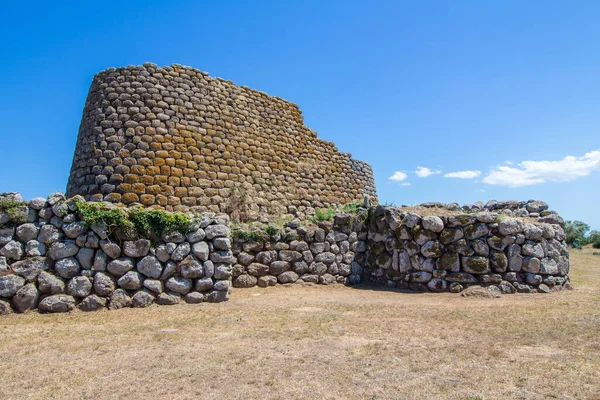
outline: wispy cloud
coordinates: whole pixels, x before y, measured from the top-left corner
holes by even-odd
[[[443,176],[446,178],[470,179],[473,179],[481,175],[481,171],[475,170],[467,170],[463,171],[460,171],[447,173]]]
[[[401,185],[399,186],[411,186],[411,183],[409,182],[403,182],[399,184]]]
[[[433,170],[429,168],[421,166],[418,166],[414,172],[418,177],[423,178],[428,177],[428,176],[441,173],[441,171],[437,170]]]
[[[553,161],[524,161],[519,163],[517,167],[511,167],[506,165],[495,167],[483,178],[483,182],[492,185],[497,185],[511,187],[520,187],[534,185],[549,182],[565,182],[574,180],[579,177],[587,176],[593,171],[600,170],[600,151],[591,151],[580,157],[571,156],[567,156],[561,160]]]
[[[405,172],[399,171],[395,171],[393,175],[388,178],[388,180],[393,181],[400,182],[404,181],[407,177],[407,175]]]

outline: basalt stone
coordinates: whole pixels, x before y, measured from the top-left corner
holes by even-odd
[[[145,239],[140,239],[133,241],[125,241],[123,244],[123,252],[125,256],[136,258],[142,257],[146,256],[149,252],[150,246],[150,241]]]
[[[467,239],[472,240],[487,236],[489,233],[489,229],[486,224],[480,223],[476,223],[465,228],[464,232]]]
[[[252,287],[256,285],[258,281],[256,277],[251,275],[245,274],[243,274],[235,278],[233,282],[233,286],[237,288],[247,288]]]
[[[107,265],[107,270],[112,274],[116,276],[121,276],[134,268],[134,263],[133,259],[129,258],[122,258],[111,261]]]
[[[499,290],[504,294],[512,294],[516,292],[516,290],[515,288],[510,282],[506,281],[501,281],[498,285]]]
[[[197,292],[190,292],[184,296],[184,301],[189,304],[198,304],[204,301],[205,297],[205,295],[201,293]]]
[[[0,250],[0,255],[12,260],[20,260],[24,253],[24,249],[23,244],[17,241],[13,240],[4,245]]]
[[[82,223],[84,222],[76,221],[78,222],[67,223],[69,224],[64,224],[62,228],[63,232],[65,232],[66,236],[70,238],[70,239],[74,239],[78,237],[80,235],[87,232],[88,228]]]
[[[437,269],[441,269],[450,271],[454,272],[458,272],[460,268],[460,264],[459,255],[456,253],[445,253],[437,260],[436,265]],[[407,270],[400,272],[408,272]]]
[[[508,267],[509,271],[518,271],[522,270],[523,258],[521,255],[521,247],[516,244],[512,244],[507,247]]]
[[[95,256],[92,268],[93,268],[94,271],[105,271],[109,260],[108,256],[101,250],[97,250],[95,253]]]
[[[92,284],[88,278],[84,276],[76,276],[71,279],[68,284],[66,288],[66,293],[72,296],[82,298],[88,296],[91,292],[92,288]]]
[[[498,218],[498,214],[490,212],[484,211],[483,212],[479,212],[474,214],[475,218],[480,222],[485,223],[493,223],[497,222]]]
[[[449,286],[449,291],[453,293],[459,293],[463,290],[463,286],[459,283],[457,282],[452,282]]]
[[[432,279],[432,275],[430,272],[424,271],[420,271],[410,274],[411,280],[413,282],[421,283],[425,283]]]
[[[209,260],[204,262],[204,273],[206,277],[213,277],[215,273],[215,269],[214,265],[212,261]]]
[[[39,302],[38,308],[40,311],[45,312],[55,313],[62,312],[68,312],[74,309],[76,303],[74,297],[68,295],[62,294],[57,294],[46,297]]]
[[[251,263],[247,268],[246,270],[249,275],[256,276],[263,276],[268,274],[269,272],[269,266],[264,264],[256,263]]]
[[[278,275],[290,269],[290,263],[285,261],[275,261],[270,264],[269,272],[273,275]]]
[[[155,297],[151,294],[143,290],[140,290],[133,295],[132,299],[132,303],[133,307],[138,308],[144,308],[150,306],[154,301]]]
[[[25,242],[31,240],[36,239],[39,233],[39,228],[35,224],[31,223],[20,224],[16,229],[16,236],[20,241]]]
[[[336,283],[336,280],[334,276],[330,274],[325,274],[319,277],[319,283],[324,285],[328,285]]]
[[[447,226],[451,228],[462,227],[470,225],[476,223],[477,219],[476,219],[475,215],[469,214],[465,214],[461,215],[449,216]]]
[[[230,233],[230,229],[226,226],[222,225],[211,225],[207,227],[206,227],[205,231],[206,237],[207,239],[211,240],[216,237],[229,237]]]
[[[39,293],[34,283],[29,283],[19,289],[15,294],[12,299],[15,308],[18,312],[22,313],[36,308],[38,301],[39,297]]]
[[[510,218],[507,218],[499,222],[498,229],[501,235],[514,235],[523,231],[523,225],[521,221],[522,220]]]
[[[229,239],[227,238],[222,237],[218,237],[213,240],[213,242],[215,249],[221,250],[225,250],[226,251],[231,249],[231,243]]]
[[[207,302],[214,302],[214,303],[226,301],[228,299],[229,295],[229,291],[223,290],[224,291],[214,290],[207,294],[205,298]]]
[[[25,250],[25,252],[28,257],[32,257],[43,256],[46,254],[46,245],[36,240],[31,240],[26,243]]]
[[[266,275],[268,276],[263,276],[259,277],[257,281],[257,285],[260,287],[264,287],[273,286],[277,283],[277,277],[270,275]],[[318,282],[318,276],[316,275],[312,275],[312,276],[316,277],[316,281]]]
[[[462,268],[465,272],[475,274],[483,274],[488,273],[492,270],[490,270],[489,262],[488,258],[477,256],[470,257],[462,257]]]
[[[94,276],[93,288],[96,293],[101,296],[107,296],[111,295],[114,291],[116,287],[115,282],[112,277],[104,273],[100,272]]]
[[[120,287],[127,290],[137,290],[141,288],[143,282],[144,276],[136,271],[129,271],[119,278],[117,282]]]
[[[532,273],[537,273],[540,271],[541,263],[540,259],[533,257],[525,257],[523,260],[522,266],[522,270],[525,272]]]
[[[185,278],[201,278],[204,274],[204,268],[202,263],[197,260],[194,256],[190,255],[185,258],[184,260],[179,263],[179,267],[181,276]]]
[[[436,216],[425,216],[424,218],[423,216],[421,223],[424,229],[434,232],[438,233],[442,231],[444,227],[444,223],[443,223],[442,219]]]
[[[445,276],[445,280],[450,282],[469,283],[475,283],[479,280],[473,275],[468,273],[462,272],[452,272],[454,273],[450,273]]]
[[[156,304],[163,305],[174,305],[179,303],[180,299],[180,295],[176,293],[172,293],[162,292],[156,297],[155,302]]]
[[[201,261],[205,261],[209,259],[210,251],[208,244],[205,242],[198,242],[193,244],[192,249],[193,254]]]
[[[492,267],[492,269],[496,272],[502,273],[507,271],[509,262],[508,259],[504,253],[498,252],[492,252],[490,259],[490,263]]]
[[[79,263],[77,259],[73,257],[65,258],[57,260],[54,266],[54,269],[57,274],[63,278],[68,279],[72,278],[79,274],[80,268]]]
[[[489,256],[489,247],[486,240],[480,239],[478,240],[474,240],[471,244],[472,247],[476,255],[488,257],[486,256]]]
[[[111,242],[107,240],[101,240],[100,242],[100,246],[103,252],[109,257],[113,259],[117,259],[121,254],[121,248],[115,243]]]
[[[436,241],[430,241],[426,243],[421,247],[421,254],[426,257],[429,258],[436,258],[440,257],[443,253],[443,247],[440,242]]]
[[[83,299],[78,306],[79,309],[83,311],[95,311],[102,308],[106,307],[107,300],[103,297],[98,296],[94,294]]]
[[[172,260],[177,262],[178,261],[182,261],[191,251],[191,247],[189,243],[185,242],[183,242],[178,245],[176,249],[172,252],[171,257]]]
[[[132,307],[133,303],[131,298],[127,292],[123,289],[116,289],[112,294],[109,299],[108,308],[112,310],[117,309]]]
[[[418,245],[423,245],[429,241],[432,241],[437,240],[437,234],[433,232],[421,229],[422,228],[418,227],[413,229],[414,233],[414,239]]]
[[[446,281],[442,279],[436,278],[432,278],[427,284],[427,286],[430,291],[437,292],[442,292],[446,290],[448,285]]]
[[[231,285],[229,280],[218,280],[214,282],[213,288],[216,290],[221,291],[225,291],[229,290]]]
[[[37,278],[38,284],[39,289],[41,293],[55,294],[59,294],[64,293],[65,287],[64,281],[60,278],[45,271],[41,271]]]
[[[555,260],[554,260],[550,258],[546,257],[541,259],[541,263],[539,273],[545,275],[555,275],[559,273],[558,265]]]
[[[215,268],[214,278],[218,280],[226,280],[231,278],[232,276],[233,268],[231,265],[225,264],[218,264]]]
[[[256,255],[256,259],[259,263],[268,265],[272,262],[277,260],[278,255],[277,251],[272,250],[270,251],[266,251],[260,252]]]
[[[490,284],[497,284],[501,282],[503,277],[499,274],[484,274],[482,275],[478,275],[479,280],[481,283]]]
[[[545,254],[544,253],[543,247],[538,243],[530,241],[528,241],[522,245],[522,254],[526,256],[536,257],[539,258],[543,258]]]
[[[448,244],[453,243],[463,238],[464,236],[462,229],[458,228],[446,228],[441,232],[439,236],[440,240],[443,244]]]
[[[14,262],[10,267],[12,270],[12,272],[24,278],[29,282],[35,282],[37,278],[41,271],[45,271],[49,269],[52,263],[45,257],[32,257],[22,261]]]
[[[184,295],[190,291],[192,287],[192,280],[180,277],[172,277],[167,280],[166,284],[166,288],[174,292]]]
[[[186,234],[187,241],[190,243],[194,243],[202,241],[205,237],[206,236],[205,231],[201,228],[200,228],[193,232],[191,232]]]
[[[150,278],[158,279],[161,276],[163,268],[159,260],[155,256],[149,255],[143,258],[139,261],[138,261],[136,266],[138,271]]]
[[[420,224],[422,218],[418,215],[413,213],[409,213],[404,217],[402,221],[402,225],[409,227],[407,228],[412,228]]]
[[[514,243],[516,239],[515,238],[514,236],[509,236],[501,237],[497,236],[493,236],[487,239],[487,241],[489,247],[495,250],[502,251],[509,245]]]

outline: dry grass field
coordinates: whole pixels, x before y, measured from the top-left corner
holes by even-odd
[[[200,399],[440,399],[600,399],[600,258],[588,249],[572,253],[572,278],[575,290],[549,294],[507,295],[499,299],[475,299],[453,294],[414,294],[336,286],[235,289],[230,302],[220,304],[183,305],[59,315],[13,315],[0,317],[1,399]]]

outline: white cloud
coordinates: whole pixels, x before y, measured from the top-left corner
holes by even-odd
[[[441,171],[437,170],[430,170],[432,169],[426,167],[418,166],[416,170],[414,172],[418,177],[423,178],[428,177],[428,176],[441,173]]]
[[[399,182],[403,181],[407,178],[407,174],[405,172],[397,171],[396,170],[393,175],[388,178],[388,180],[393,181]]]
[[[466,170],[464,171],[460,171],[447,173],[443,176],[446,178],[473,179],[481,175],[481,171],[473,170]]]
[[[409,182],[403,182],[399,184],[401,185],[399,186],[411,186],[411,183]]]
[[[492,185],[498,185],[512,187],[519,187],[533,185],[548,182],[564,182],[571,181],[577,178],[589,175],[592,171],[600,169],[600,151],[591,151],[580,157],[567,156],[561,160],[555,161],[525,161],[518,164],[518,167],[511,167],[506,165],[495,167],[484,177],[483,182]]]

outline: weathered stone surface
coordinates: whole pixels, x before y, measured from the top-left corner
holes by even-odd
[[[88,296],[91,292],[92,288],[92,284],[88,278],[84,276],[77,276],[70,279],[70,280],[66,288],[66,293],[74,297],[78,297],[82,298]]]
[[[500,252],[492,252],[490,259],[490,261],[493,271],[501,273],[506,272],[508,265],[509,264],[508,259],[504,253]]]
[[[7,315],[12,313],[13,311],[13,310],[9,302],[5,301],[0,299],[0,315]]]
[[[428,289],[431,291],[438,292],[442,292],[447,290],[448,286],[448,285],[447,281],[439,278],[432,278],[427,284]]]
[[[156,304],[163,305],[171,305],[178,304],[180,300],[180,296],[175,293],[171,293],[163,292],[156,297],[155,302]]]
[[[37,238],[39,233],[39,227],[32,223],[26,223],[18,226],[15,232],[18,239],[22,242],[27,242],[33,240]]]
[[[174,261],[182,261],[191,251],[191,247],[189,243],[185,242],[183,242],[178,245],[171,255],[171,259]]]
[[[445,228],[440,234],[439,236],[440,240],[443,244],[448,244],[453,243],[463,238],[464,236],[462,229],[458,228]]]
[[[76,238],[80,235],[86,232],[87,232],[88,228],[81,222],[79,221],[78,221],[66,224],[63,225],[62,229],[66,236],[72,239]]]
[[[184,296],[184,298],[185,302],[191,304],[196,304],[200,303],[204,301],[205,295],[201,293],[195,292],[191,292]]]
[[[137,262],[136,267],[138,271],[147,277],[157,279],[161,276],[163,269],[162,265],[156,257],[152,255],[148,255],[143,258]]]
[[[78,306],[79,309],[83,311],[95,311],[101,309],[105,307],[107,302],[106,298],[93,294],[85,298],[84,298]]]
[[[145,279],[143,282],[143,286],[152,292],[156,294],[162,293],[163,289],[163,282],[157,279]]]
[[[49,312],[53,313],[64,312],[68,312],[74,309],[75,305],[75,299],[71,296],[63,294],[57,294],[46,297],[42,299],[38,306],[38,309],[43,312]]]
[[[266,275],[268,276],[260,276],[257,281],[257,285],[261,287],[263,287],[274,286],[277,282],[277,277],[270,275]],[[318,275],[315,275],[318,282]]]
[[[26,259],[22,261],[15,262],[10,266],[13,272],[14,273],[24,278],[29,282],[33,282],[36,281],[38,276],[41,271],[48,270],[50,267],[50,262],[44,257],[32,257]]]
[[[122,288],[128,290],[137,290],[141,288],[143,283],[144,276],[136,271],[128,271],[122,276],[118,279],[117,284]]]
[[[243,274],[235,278],[233,282],[233,286],[237,288],[247,288],[255,286],[259,280],[254,276],[246,274]]]
[[[125,241],[123,244],[123,252],[125,256],[136,258],[142,257],[146,256],[149,252],[150,246],[150,241],[145,239],[140,239],[133,241]]]
[[[438,233],[442,231],[444,227],[444,223],[443,223],[442,219],[436,216],[425,216],[424,218],[423,216],[421,223],[424,229],[434,232]]]
[[[179,263],[179,267],[181,276],[185,278],[201,278],[204,274],[204,269],[203,264],[199,261],[193,256],[189,254],[184,260]]]
[[[0,250],[0,255],[12,260],[19,260],[23,257],[24,251],[24,247],[22,243],[18,241],[13,240],[5,244]]]
[[[281,261],[275,261],[271,263],[269,270],[270,274],[274,275],[278,275],[290,269],[290,264],[289,262]]]
[[[212,289],[213,287],[213,282],[212,278],[204,277],[197,280],[196,279],[195,286],[195,290],[200,292]]]
[[[109,299],[108,308],[112,310],[117,309],[123,308],[132,307],[132,299],[124,289],[116,289],[112,294]]]
[[[428,258],[436,258],[440,257],[443,253],[444,249],[441,243],[437,241],[429,241],[424,244],[421,248],[421,254],[424,256]]]
[[[419,271],[411,274],[411,281],[414,282],[423,283],[427,282],[432,279],[432,275],[430,272],[424,271]]]
[[[185,295],[191,290],[192,286],[192,280],[190,279],[179,277],[172,277],[167,280],[165,285],[167,289],[180,294]]]
[[[489,298],[501,298],[501,290],[494,286],[480,287],[482,286],[471,286],[461,291],[461,295],[466,297]]]
[[[133,269],[135,265],[133,259],[129,258],[120,258],[111,261],[107,265],[107,270],[112,274],[116,276],[121,276],[127,272]]]
[[[221,225],[211,225],[207,227],[206,227],[205,231],[206,237],[207,239],[211,240],[216,237],[228,237],[230,234],[230,230],[227,226]]]
[[[522,232],[523,228],[523,224],[522,224],[521,220],[512,218],[507,218],[499,222],[498,227],[500,234],[505,235],[513,235]]]
[[[516,292],[516,290],[512,284],[510,282],[506,281],[501,281],[498,285],[498,287],[501,292],[501,293],[508,294],[512,294]]]
[[[470,257],[462,257],[462,268],[465,272],[473,274],[484,274],[490,272],[489,259],[484,257],[476,256]]]
[[[26,312],[24,311],[35,309],[39,298],[39,293],[34,283],[28,283],[17,291],[13,297],[12,300],[16,310],[21,313]]]
[[[109,257],[113,259],[117,259],[121,254],[121,248],[115,243],[111,242],[107,240],[101,240],[100,243],[101,248],[104,253]]]
[[[298,274],[293,271],[286,271],[282,273],[277,277],[277,278],[279,282],[283,284],[286,283],[292,283],[297,281],[299,277]]]
[[[133,295],[132,299],[132,303],[133,307],[138,308],[144,308],[150,306],[154,301],[155,297],[151,294],[143,290],[140,290]]]
[[[70,257],[68,258],[64,258],[60,259],[55,263],[54,268],[55,272],[61,277],[66,279],[70,279],[79,274],[80,270],[80,266],[78,260],[74,257]]]
[[[489,233],[489,229],[486,224],[482,223],[474,223],[476,224],[470,225],[464,229],[465,237],[470,240],[472,240],[484,237],[488,235]]]
[[[116,286],[114,279],[110,276],[104,273],[98,272],[94,277],[93,288],[96,293],[101,296],[108,296],[112,294],[115,290]]]
[[[445,280],[450,282],[469,283],[475,283],[479,280],[473,275],[468,273],[462,272],[452,272],[454,273],[450,273],[445,276]]]

